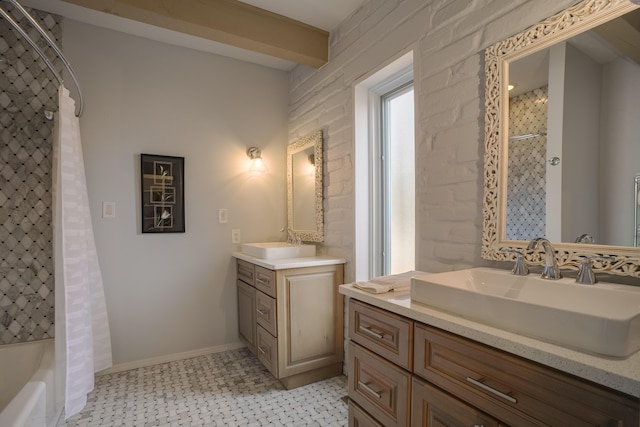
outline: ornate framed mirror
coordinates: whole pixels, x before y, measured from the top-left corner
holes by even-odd
[[[324,237],[323,186],[323,140],[321,130],[298,140],[287,147],[287,174],[288,228],[293,231],[302,241],[311,242],[322,242]]]
[[[640,248],[635,247],[636,236],[640,231],[635,224],[637,196],[634,192],[634,178],[640,171],[639,117],[640,88],[640,16],[637,5],[628,0],[585,0],[519,33],[488,48],[485,53],[486,93],[485,104],[484,215],[482,257],[491,260],[509,260],[514,256],[502,251],[506,249],[523,250],[533,237],[545,237],[553,243],[560,267],[577,269],[584,258],[599,255],[610,256],[611,260],[593,260],[594,271],[640,278]],[[527,253],[527,261],[533,264],[542,264],[540,253]]]

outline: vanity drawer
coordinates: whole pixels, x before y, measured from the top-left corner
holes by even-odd
[[[255,277],[255,268],[254,264],[252,264],[243,260],[237,259],[237,278],[242,281],[254,287]]]
[[[268,295],[276,299],[276,282],[275,275],[274,271],[259,266],[255,266],[255,287],[259,290]]]
[[[434,386],[413,377],[412,382],[412,426],[425,426],[429,427],[446,426],[472,426],[495,427],[506,427],[497,420],[468,405]]]
[[[268,332],[262,327],[258,325],[257,327],[256,340],[256,349],[258,358],[269,371],[278,379],[278,369],[277,340]]]
[[[410,419],[409,414],[411,390],[411,374],[358,345],[350,341],[349,349],[348,389],[349,397],[381,423],[387,427],[396,426],[408,426]]]
[[[379,423],[356,404],[353,401],[349,400],[348,407],[348,423],[349,427],[385,427]]]
[[[272,336],[277,337],[276,308],[276,300],[257,290],[256,295],[256,315],[257,323],[269,332]]]
[[[511,425],[596,426],[637,427],[639,419],[638,401],[616,392],[475,342],[429,326],[417,324],[415,330],[416,343],[414,373],[489,414]]]
[[[349,303],[349,338],[398,365],[408,370],[412,370],[413,360],[413,321],[355,300],[351,299]]]

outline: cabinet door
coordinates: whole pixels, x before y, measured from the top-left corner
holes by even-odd
[[[276,300],[277,308],[279,371],[282,378],[318,368],[341,363],[343,359],[343,315],[344,311],[342,295],[338,291],[338,285],[342,283],[342,266],[332,265],[328,266],[281,270],[277,271],[278,292]]]
[[[246,343],[250,351],[255,354],[256,350],[255,346],[256,340],[256,290],[242,281],[238,280],[237,285],[238,311],[238,321],[239,335]]]
[[[497,427],[502,426],[498,421],[429,384],[419,380],[414,377],[412,381],[412,418],[411,425],[414,427],[420,426],[427,427]]]

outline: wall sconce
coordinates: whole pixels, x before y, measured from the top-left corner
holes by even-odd
[[[249,172],[260,174],[265,173],[267,169],[261,156],[261,150],[257,147],[251,147],[247,149],[247,155],[251,160],[251,164],[249,168]]]

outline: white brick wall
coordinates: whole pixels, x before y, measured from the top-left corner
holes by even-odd
[[[404,50],[414,47],[417,112],[416,149],[417,269],[432,271],[450,270],[483,264],[480,255],[482,225],[482,180],[484,128],[484,48],[519,31],[576,2],[572,0],[369,0],[331,34],[330,62],[318,70],[303,66],[297,67],[290,75],[289,142],[320,128],[324,129],[325,143],[325,252],[346,258],[345,282],[353,281],[354,277],[354,174],[353,85],[356,80],[374,71]]]

